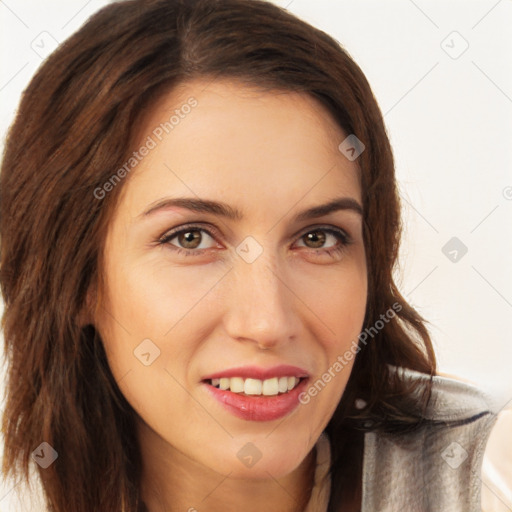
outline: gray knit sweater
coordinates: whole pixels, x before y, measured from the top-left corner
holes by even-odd
[[[361,512],[480,512],[481,468],[486,442],[497,416],[497,412],[490,397],[474,386],[451,378],[436,376],[434,380],[432,396],[426,416],[430,421],[423,427],[411,433],[398,435],[369,432],[365,434],[364,449]],[[315,476],[315,485],[306,512],[326,512],[331,483],[324,478],[330,463],[330,449],[328,437],[323,433],[317,443],[317,466]],[[425,379],[424,375],[413,371],[400,369],[406,379]]]

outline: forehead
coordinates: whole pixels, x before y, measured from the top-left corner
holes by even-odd
[[[321,200],[342,194],[361,200],[357,163],[349,161],[337,148],[346,137],[329,112],[318,100],[306,94],[287,91],[266,91],[234,81],[226,80],[209,81],[197,80],[182,84],[171,92],[161,97],[149,110],[139,128],[135,149],[151,146],[131,172],[123,194],[134,216],[146,205],[162,196],[196,195],[200,197],[253,206],[260,209],[262,205],[293,204],[307,196]]]

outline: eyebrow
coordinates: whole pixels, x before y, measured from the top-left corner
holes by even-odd
[[[195,212],[208,213],[226,218],[232,220],[239,221],[243,219],[243,215],[241,211],[225,203],[205,199],[184,197],[182,198],[164,198],[154,203],[138,217],[147,217],[159,211],[177,207],[184,208]],[[303,211],[295,217],[295,221],[302,221],[324,216],[336,211],[345,210],[352,211],[362,216],[364,210],[358,201],[350,197],[342,197],[336,198],[324,204],[314,206]]]

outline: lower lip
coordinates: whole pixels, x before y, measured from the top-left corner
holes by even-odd
[[[292,390],[283,394],[272,396],[248,396],[235,393],[217,388],[207,383],[204,383],[209,393],[225,407],[229,412],[242,419],[250,421],[270,421],[279,419],[285,416],[294,410],[299,404],[299,395],[305,389],[308,379],[302,379],[300,383]]]

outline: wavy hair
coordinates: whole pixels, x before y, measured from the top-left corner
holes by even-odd
[[[48,508],[51,512],[135,511],[144,509],[140,499],[141,457],[134,430],[134,411],[122,395],[110,371],[101,340],[93,325],[82,326],[78,320],[86,304],[88,291],[98,285],[101,275],[101,251],[123,182],[99,201],[93,191],[109,180],[130,153],[139,121],[158,99],[189,79],[226,77],[270,91],[297,91],[320,100],[346,134],[355,134],[367,147],[358,159],[364,211],[363,234],[367,257],[368,298],[364,329],[371,329],[396,302],[401,308],[367,343],[362,343],[343,397],[326,429],[331,440],[332,460],[329,476],[333,480],[328,512],[339,510],[342,502],[360,491],[356,470],[361,470],[363,432],[369,429],[396,431],[418,426],[430,395],[430,380],[422,387],[407,385],[391,367],[405,367],[430,375],[435,375],[435,356],[424,319],[405,301],[394,281],[401,230],[400,206],[392,152],[381,113],[363,72],[336,40],[281,8],[264,0],[129,0],[110,4],[93,16],[43,63],[24,92],[7,140],[0,173],[0,282],[5,308],[2,322],[8,373],[2,426],[4,435],[3,475],[28,479],[32,453],[44,439],[60,454],[56,462],[46,469],[37,468]],[[368,403],[362,410],[354,407],[356,397]]]

